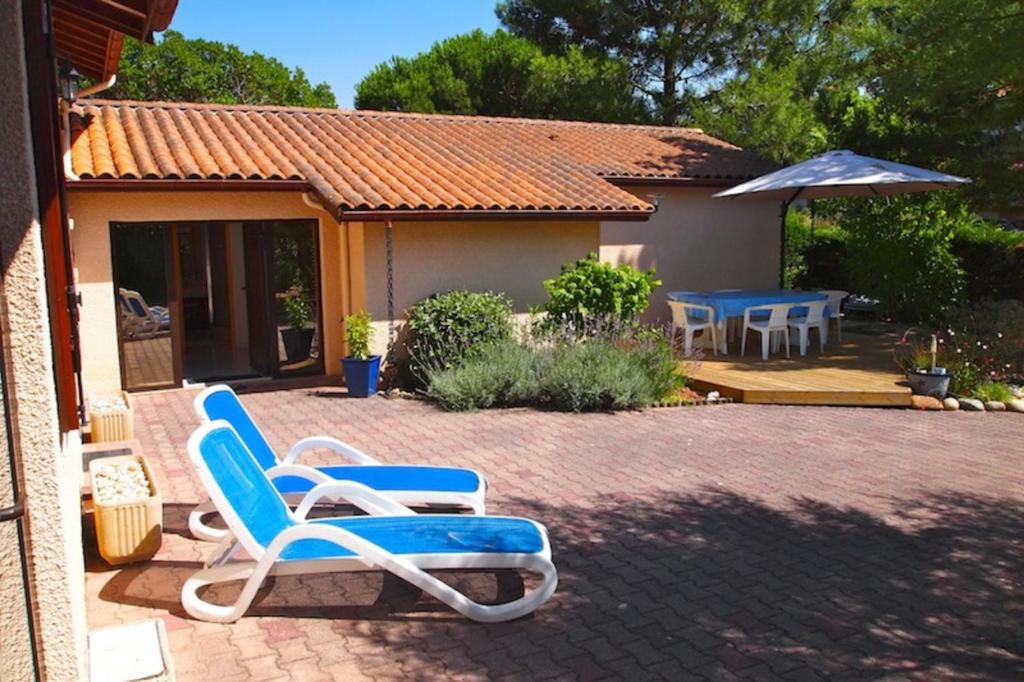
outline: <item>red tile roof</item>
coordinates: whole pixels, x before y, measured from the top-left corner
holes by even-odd
[[[731,185],[773,169],[763,158],[690,128],[576,122],[275,107],[146,102],[82,101],[71,110],[72,169],[83,180],[136,180],[175,181],[178,186],[197,180],[302,181],[338,216],[355,211],[476,211],[647,214],[654,207],[616,185],[625,182],[673,181]]]

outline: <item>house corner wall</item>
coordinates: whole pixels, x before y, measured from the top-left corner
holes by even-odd
[[[28,108],[20,2],[0,3],[0,81],[5,85],[5,97],[0,109],[0,159],[0,244],[7,319],[6,342],[6,375],[24,471],[24,493],[29,501],[25,523],[29,556],[29,571],[35,599],[37,634],[43,679],[76,680],[87,679],[87,627],[81,530],[81,448],[77,431],[65,434],[62,443],[58,421],[42,244]],[[14,523],[6,523],[0,534],[0,680],[32,679],[31,662],[17,545],[9,541]],[[0,458],[0,483],[9,482],[6,452]],[[8,484],[0,486],[0,505],[10,505]]]
[[[600,231],[600,258],[612,264],[628,264],[643,270],[654,269],[662,284],[652,294],[650,306],[642,319],[649,323],[668,322],[671,313],[664,302],[668,292],[680,290],[711,290],[719,288],[770,288],[779,286],[779,245],[778,201],[716,199],[711,196],[721,188],[697,187],[658,187],[659,205],[657,212],[646,222],[602,221]],[[626,186],[626,190],[640,196],[652,194],[652,187]]]

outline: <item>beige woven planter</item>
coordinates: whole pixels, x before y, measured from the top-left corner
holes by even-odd
[[[128,410],[120,411],[107,410],[97,406],[102,401],[94,401],[91,397],[89,403],[89,415],[91,442],[110,442],[131,440],[134,436],[132,403],[127,392],[121,391],[120,396]]]
[[[99,551],[104,560],[115,565],[151,559],[161,547],[162,523],[162,500],[145,457],[137,455],[96,458],[88,464],[93,490],[93,504],[95,525]],[[121,502],[108,502],[97,496],[97,472],[106,467],[113,467],[132,461],[137,462],[141,467],[149,486],[149,496]]]

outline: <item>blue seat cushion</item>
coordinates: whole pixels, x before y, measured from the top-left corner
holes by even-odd
[[[316,519],[311,523],[330,525],[345,529],[373,543],[394,554],[461,554],[465,553],[512,554],[535,554],[543,549],[543,537],[537,525],[526,519],[517,518],[426,514],[418,516],[392,517],[352,517]],[[280,557],[285,560],[304,560],[349,557],[356,554],[331,542],[310,539],[297,541],[285,548]]]
[[[317,466],[317,470],[334,479],[358,482],[378,491],[426,491],[448,493],[472,493],[478,491],[482,484],[480,476],[471,470],[458,468],[391,465],[380,466],[372,465]],[[307,493],[315,484],[304,478],[289,476],[274,479],[273,483],[281,494]]]

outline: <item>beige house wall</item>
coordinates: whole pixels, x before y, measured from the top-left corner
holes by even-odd
[[[87,634],[80,509],[81,449],[77,432],[65,435],[63,444],[59,434],[41,236],[27,107],[21,3],[4,1],[0,5],[0,79],[6,92],[0,111],[0,207],[0,246],[8,328],[6,370],[24,471],[24,492],[30,502],[26,519],[30,576],[38,609],[38,633],[44,680],[86,680]],[[13,522],[0,526],[0,680],[32,679],[18,551]],[[0,452],[0,507],[10,504],[10,475],[6,452]]]
[[[644,270],[654,268],[663,285],[654,292],[645,320],[649,322],[668,322],[671,313],[664,302],[667,292],[677,290],[711,290],[719,288],[761,288],[777,286],[779,269],[779,205],[777,201],[713,199],[716,188],[626,187],[626,190],[642,197],[655,193],[660,194],[658,211],[646,222],[603,221],[600,230],[600,258],[614,264],[628,264]]]
[[[457,289],[503,292],[511,298],[517,312],[525,313],[529,307],[542,305],[547,300],[541,281],[557,275],[562,264],[598,250],[599,226],[596,221],[576,221],[495,220],[491,221],[453,221],[393,222],[394,303],[396,317],[401,329],[407,308],[432,294]],[[384,353],[387,341],[387,300],[385,254],[385,229],[382,222],[351,226],[362,231],[365,254],[365,303],[375,322],[374,352]]]
[[[72,234],[77,280],[83,298],[80,327],[84,387],[87,395],[107,394],[121,387],[111,253],[110,224],[118,222],[233,221],[312,218],[319,221],[320,259],[325,368],[328,374],[341,373],[336,359],[342,355],[342,318],[348,307],[346,280],[348,276],[345,228],[326,212],[309,206],[298,192],[243,192],[227,191],[183,192],[96,191],[72,189],[69,193],[69,211],[74,223]]]

